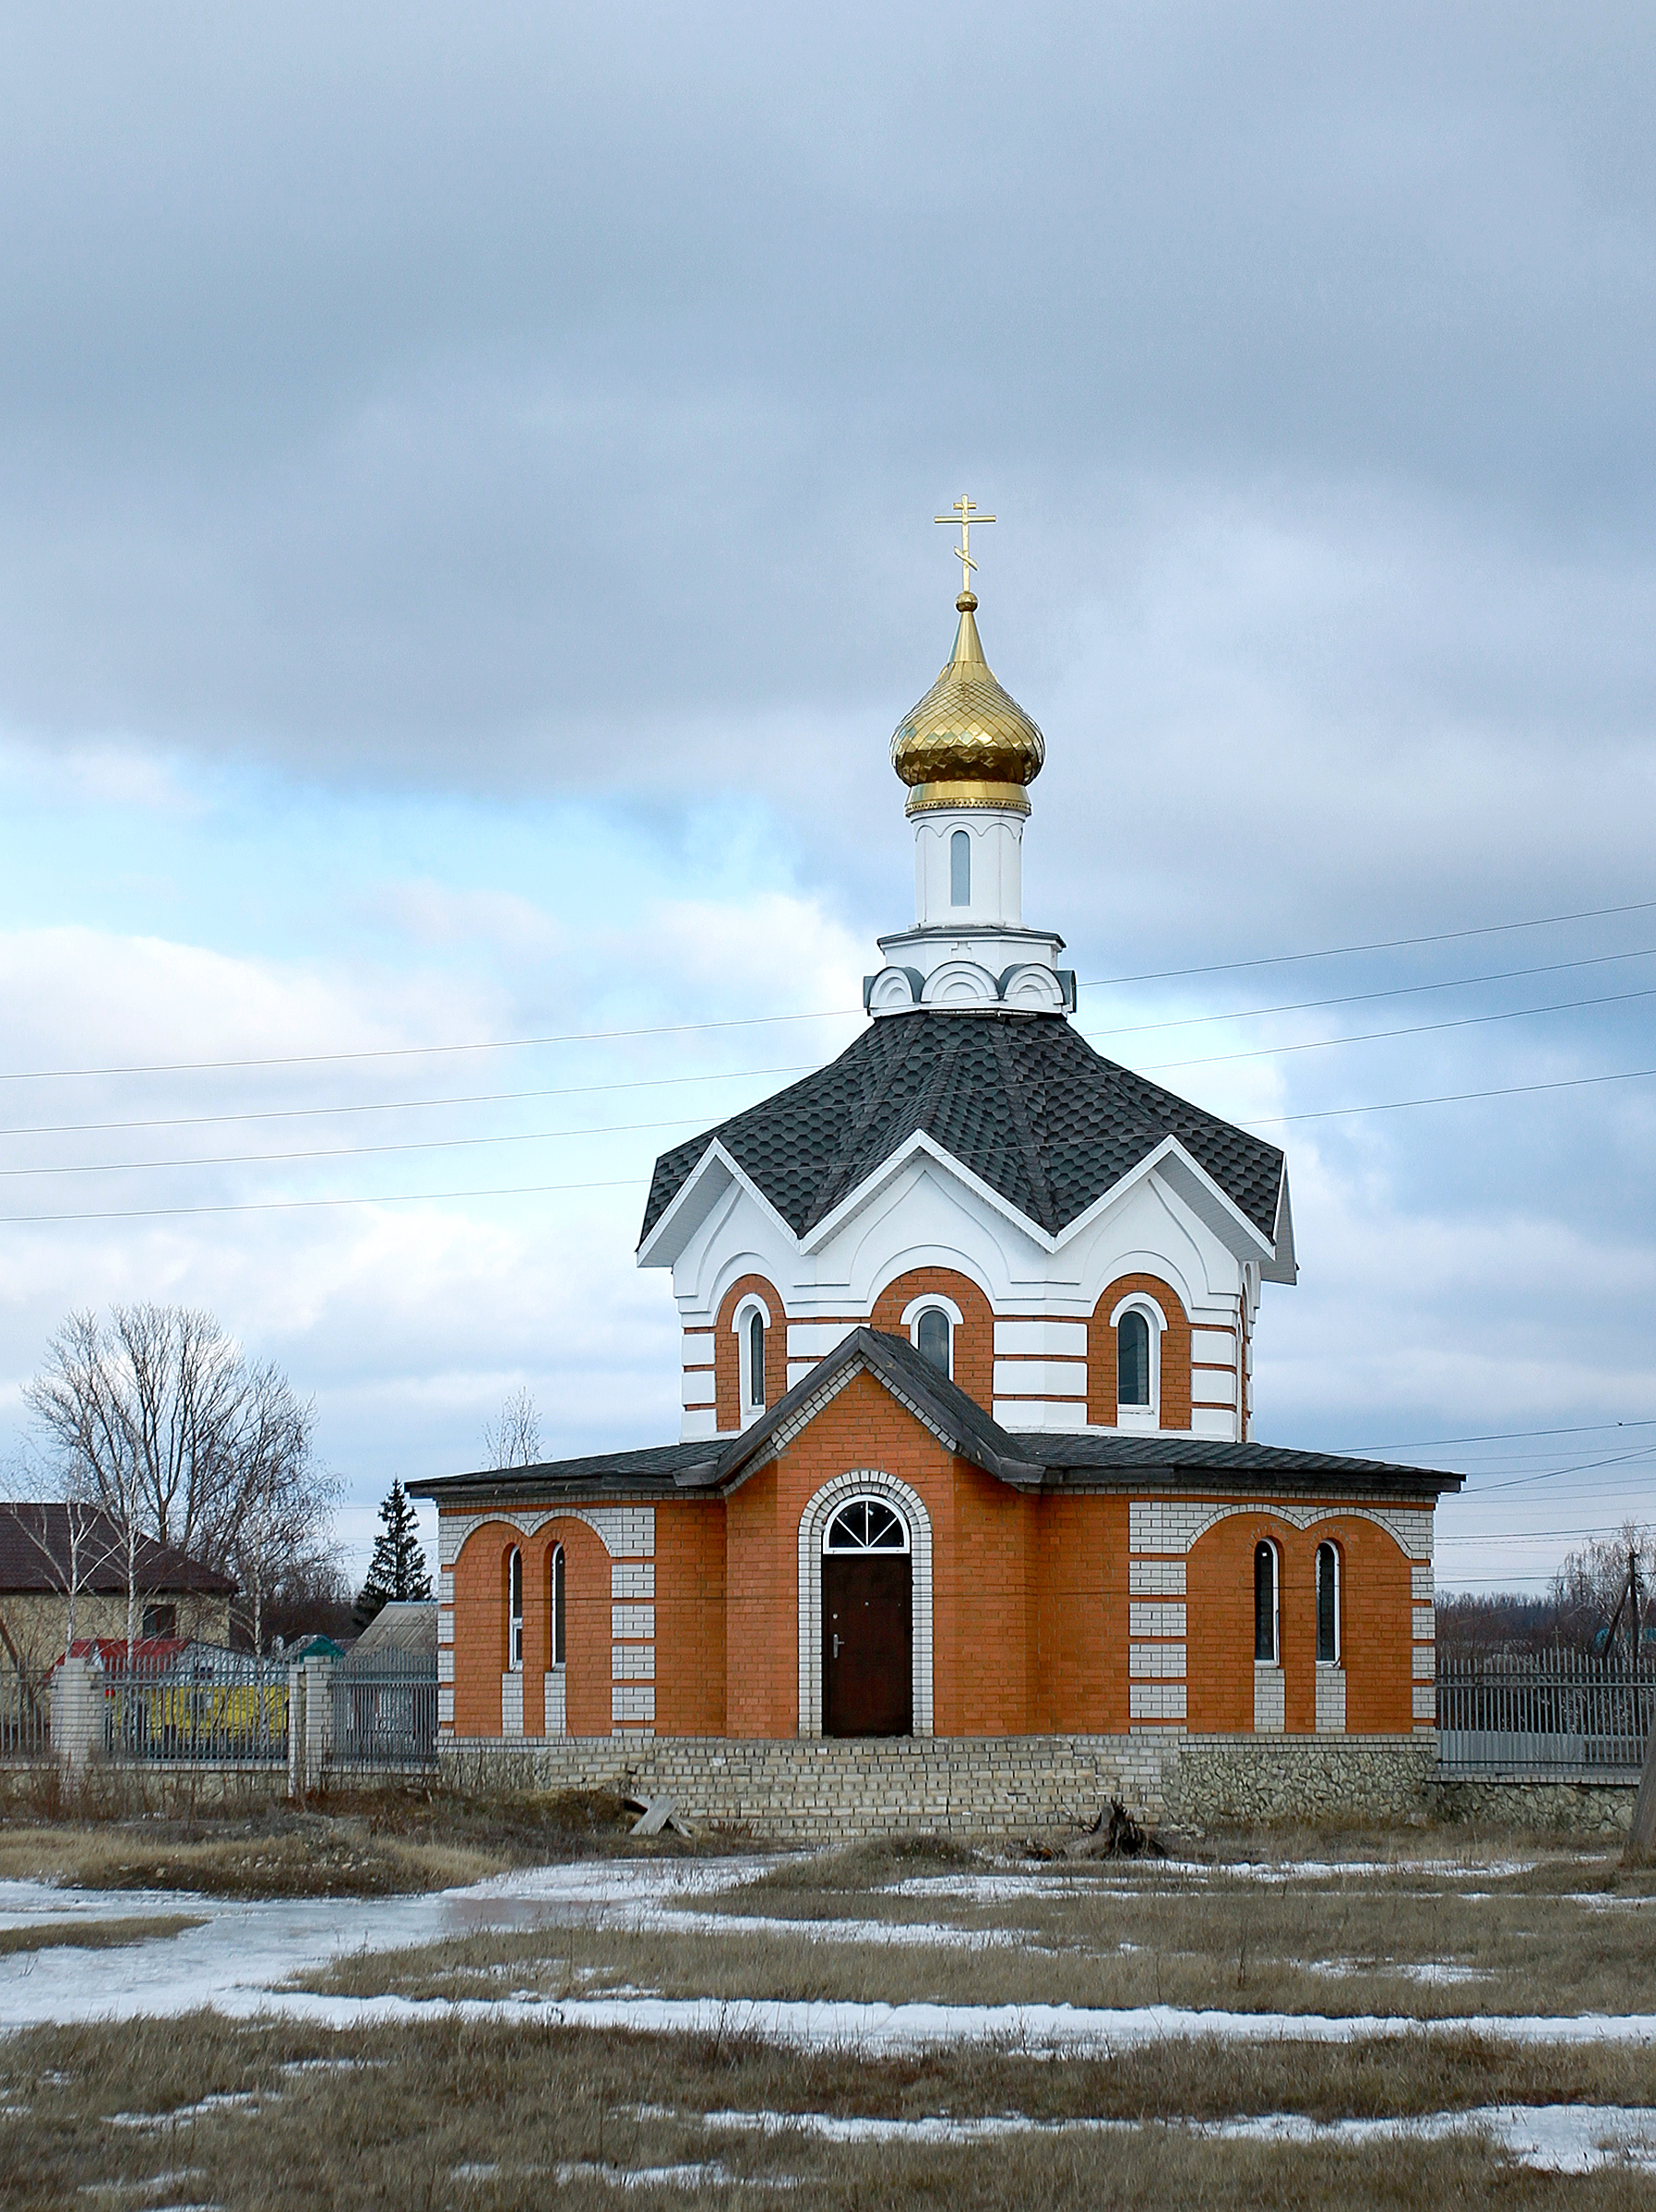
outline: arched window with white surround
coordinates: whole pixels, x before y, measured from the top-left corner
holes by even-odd
[[[514,1546],[509,1554],[507,1567],[507,1670],[512,1672],[521,1672],[523,1665],[523,1566],[521,1550]]]
[[[947,1315],[937,1306],[927,1306],[921,1314],[915,1326],[914,1343],[923,1357],[947,1378],[951,1373],[951,1326]]]
[[[1150,1336],[1148,1316],[1135,1307],[1123,1314],[1117,1327],[1117,1358],[1118,1404],[1123,1407],[1150,1409]]]
[[[1277,1546],[1267,1539],[1257,1542],[1254,1553],[1255,1663],[1274,1666],[1279,1663],[1279,1601],[1280,1563]]]
[[[1116,1418],[1119,1425],[1151,1427],[1159,1426],[1161,1397],[1161,1348],[1166,1323],[1156,1302],[1138,1292],[1123,1300],[1111,1317],[1115,1338],[1116,1393]]]
[[[756,1311],[748,1316],[747,1334],[747,1370],[748,1388],[746,1401],[751,1409],[762,1410],[765,1404],[765,1320],[762,1312]]]
[[[961,1311],[952,1299],[935,1292],[923,1294],[911,1301],[901,1314],[901,1324],[916,1350],[942,1374],[953,1380],[955,1334],[964,1322]]]
[[[825,1553],[878,1552],[907,1553],[911,1549],[911,1535],[906,1518],[895,1506],[876,1495],[852,1498],[833,1514],[824,1529],[823,1547]]]
[[[952,907],[970,907],[971,900],[971,836],[965,828],[957,828],[952,832],[950,839],[950,903]]]
[[[1316,1662],[1337,1666],[1341,1658],[1341,1599],[1340,1553],[1335,1544],[1326,1540],[1318,1544],[1316,1555]]]
[[[737,1343],[738,1425],[745,1425],[763,1412],[768,1405],[767,1374],[767,1350],[768,1334],[776,1322],[764,1300],[751,1292],[739,1302],[731,1321]]]
[[[562,1543],[553,1547],[548,1559],[548,1664],[554,1668],[562,1668],[566,1662],[566,1553]]]

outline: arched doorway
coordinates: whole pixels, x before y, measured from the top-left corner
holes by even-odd
[[[823,1733],[837,1736],[898,1736],[913,1731],[912,1568],[911,1531],[905,1516],[886,1498],[866,1494],[851,1497],[833,1513],[822,1533]]]

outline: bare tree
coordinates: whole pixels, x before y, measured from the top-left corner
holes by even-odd
[[[247,1372],[235,1461],[239,1470],[231,1489],[233,1512],[226,1552],[244,1600],[255,1653],[263,1650],[265,1609],[269,1596],[287,1582],[325,1574],[328,1511],[339,1493],[339,1482],[317,1469],[313,1458],[314,1407],[297,1400],[279,1369],[269,1363]]]
[[[113,1308],[106,1325],[91,1313],[72,1314],[51,1341],[45,1366],[23,1394],[74,1494],[96,1501],[118,1529],[126,1568],[128,1647],[137,1635],[145,1538],[219,1569],[253,1568],[256,1633],[262,1633],[263,1598],[284,1544],[316,1542],[332,1493],[312,1466],[313,1409],[298,1400],[276,1367],[252,1367],[212,1315],[201,1312],[147,1304]]]
[[[537,1464],[541,1455],[539,1414],[533,1395],[525,1385],[506,1397],[498,1423],[484,1423],[483,1445],[486,1466],[492,1469],[506,1469]]]
[[[1656,1588],[1656,1529],[1628,1520],[1615,1537],[1590,1540],[1567,1555],[1554,1579],[1551,1592],[1562,1633],[1570,1644],[1590,1648],[1602,1632],[1626,1633],[1630,1650],[1648,1638],[1651,1594]]]

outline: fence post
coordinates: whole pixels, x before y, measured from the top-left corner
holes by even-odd
[[[303,1666],[303,1795],[320,1786],[326,1754],[330,1745],[334,1723],[334,1702],[332,1688],[335,1662],[320,1656],[304,1659]]]
[[[1640,1782],[1635,1803],[1624,1862],[1631,1867],[1656,1858],[1656,1723],[1649,1730]]]
[[[303,1801],[304,1794],[304,1750],[306,1720],[305,1678],[303,1667],[296,1663],[288,1668],[288,1795],[290,1799]]]
[[[53,1675],[51,1696],[51,1728],[53,1747],[60,1760],[72,1775],[80,1775],[102,1749],[104,1700],[101,1678],[85,1657],[67,1656]]]

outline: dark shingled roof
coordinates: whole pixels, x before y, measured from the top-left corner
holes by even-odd
[[[1069,1225],[1168,1136],[1175,1136],[1253,1225],[1274,1240],[1283,1166],[1281,1151],[1097,1054],[1062,1016],[918,1012],[876,1019],[840,1058],[779,1094],[663,1154],[657,1160],[640,1236],[647,1237],[716,1138],[800,1237],[819,1222],[919,1131],[1052,1236]]]
[[[71,1507],[65,1502],[0,1503],[0,1594],[43,1594],[66,1590],[71,1553]],[[147,1596],[188,1593],[232,1597],[239,1588],[233,1579],[177,1551],[162,1547],[147,1537],[138,1540],[136,1580]],[[115,1521],[99,1509],[77,1507],[79,1540],[74,1552],[78,1588],[101,1594],[120,1593],[126,1589],[125,1547]]]
[[[935,1370],[905,1338],[861,1327],[852,1332],[761,1418],[738,1435],[503,1470],[489,1470],[408,1486],[411,1495],[480,1506],[549,1500],[571,1491],[585,1497],[716,1492],[766,1455],[779,1430],[793,1431],[800,1409],[849,1366],[864,1367],[947,1439],[949,1449],[1019,1489],[1055,1491],[1119,1477],[1140,1488],[1273,1491],[1347,1487],[1363,1495],[1418,1498],[1460,1488],[1462,1477],[1438,1470],[1262,1445],[1176,1436],[1007,1431],[955,1383]]]

